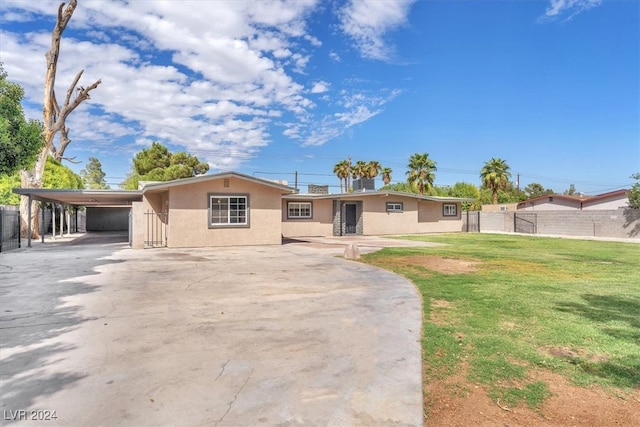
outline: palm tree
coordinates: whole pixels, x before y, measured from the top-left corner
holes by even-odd
[[[353,179],[362,178],[366,175],[367,165],[367,163],[361,160],[359,160],[352,166],[351,170],[351,174]]]
[[[433,183],[435,179],[435,175],[434,173],[437,169],[436,162],[429,158],[427,153],[416,153],[409,158],[408,170],[406,173],[408,176],[407,180],[409,184],[417,187],[419,194],[424,194],[425,190],[430,191],[433,187]]]
[[[382,178],[383,181],[385,185],[389,185],[390,181],[391,183],[392,175],[391,177],[392,172],[393,172],[391,168],[387,167],[386,167],[381,170]]]
[[[493,158],[490,160],[485,162],[484,166],[481,171],[480,176],[483,187],[491,189],[493,197],[493,204],[498,204],[498,190],[506,188],[511,174],[509,171],[510,168],[504,159],[497,158]]]
[[[350,160],[343,160],[334,165],[333,171],[339,179],[340,183],[340,193],[348,191],[348,179],[351,173]],[[344,187],[342,186],[344,181]]]
[[[369,162],[366,166],[365,173],[366,171],[365,176],[370,179],[375,179],[376,175],[377,177],[382,169],[382,168],[381,164],[377,161],[373,160],[374,161],[369,161]]]

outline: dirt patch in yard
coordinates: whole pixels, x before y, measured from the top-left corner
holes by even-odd
[[[544,405],[536,411],[526,406],[510,407],[503,402],[496,402],[489,398],[486,390],[483,386],[470,383],[466,379],[465,369],[461,369],[457,374],[441,380],[430,380],[425,387],[425,425],[454,427],[459,426],[540,426],[544,427],[561,426],[583,427],[602,426],[640,426],[640,390],[636,390],[630,395],[617,397],[599,387],[585,388],[574,386],[565,378],[557,374],[541,370],[533,371],[529,378],[534,381],[542,381],[546,383],[553,395],[545,401]]]
[[[435,256],[421,255],[410,255],[412,256],[397,257],[392,260],[391,266],[404,267],[422,267],[435,272],[443,274],[463,274],[476,272],[479,262],[473,261]]]

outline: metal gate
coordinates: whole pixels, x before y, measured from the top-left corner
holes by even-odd
[[[519,233],[537,234],[537,214],[531,213],[519,212],[521,213],[514,213],[514,232]]]
[[[9,250],[21,248],[20,231],[20,210],[15,209],[0,207],[0,252],[5,252]]]
[[[467,211],[462,215],[463,225],[463,230],[461,231],[468,232],[480,232],[480,211]]]
[[[146,222],[146,231],[144,243],[144,247],[146,248],[167,247],[167,240],[168,212],[157,212],[148,210],[145,214]]]

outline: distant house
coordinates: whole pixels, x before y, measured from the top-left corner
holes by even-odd
[[[540,196],[518,203],[517,210],[531,211],[536,210],[607,210],[622,208],[628,207],[628,189],[622,189],[593,196],[574,196],[555,194]]]

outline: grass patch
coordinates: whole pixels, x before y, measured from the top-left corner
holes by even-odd
[[[532,379],[532,369],[546,369],[564,375],[578,385],[599,385],[627,392],[640,387],[640,261],[640,244],[481,234],[453,234],[434,236],[412,236],[407,238],[449,244],[440,247],[387,249],[363,256],[365,262],[399,273],[413,281],[423,295],[425,324],[423,341],[425,380],[450,376],[464,364],[469,382],[484,385],[492,398],[514,405],[521,403],[537,408],[550,394],[548,384]]]

